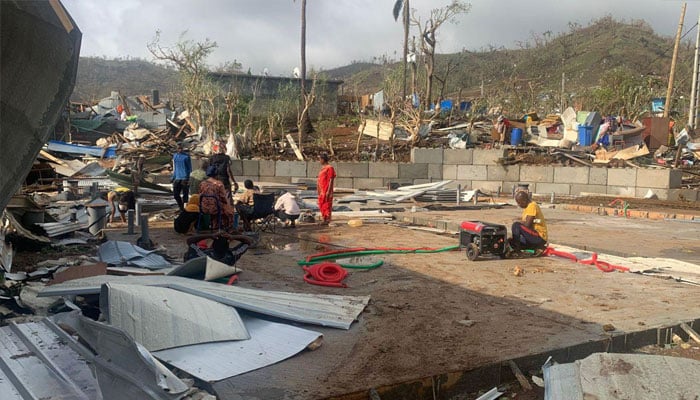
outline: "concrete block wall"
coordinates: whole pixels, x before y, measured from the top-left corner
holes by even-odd
[[[518,165],[504,166],[498,164],[498,160],[505,155],[505,150],[413,148],[411,152],[411,163],[333,162],[337,174],[336,187],[366,189],[385,188],[392,184],[410,185],[442,180],[453,180],[448,188],[478,189],[493,192],[510,192],[520,183],[527,183],[532,192],[542,194],[577,195],[583,193],[596,193],[621,196],[642,197],[650,190],[660,199],[695,201],[700,201],[698,190],[681,189],[681,171],[666,169],[589,167],[581,166]],[[286,183],[298,182],[316,178],[321,165],[315,161],[233,160],[234,173],[240,173],[237,179],[249,178],[258,181]]]

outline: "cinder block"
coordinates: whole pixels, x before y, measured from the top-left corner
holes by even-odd
[[[461,180],[484,181],[488,180],[487,166],[483,165],[458,165],[457,168],[457,179]]]
[[[234,176],[235,177],[239,176],[244,175],[244,170],[243,165],[244,161],[249,161],[247,160],[237,160],[233,159],[232,161],[231,159],[231,169]],[[257,175],[257,173],[253,174],[250,175]]]
[[[339,177],[368,178],[369,174],[369,167],[367,162],[340,162],[335,165],[336,174]]]
[[[670,189],[667,200],[676,201],[684,201],[691,202],[700,201],[700,191],[696,189]]]
[[[652,188],[644,187],[637,187],[635,197],[638,198],[643,198],[647,195],[650,190],[660,200],[668,200],[669,196],[669,189]]]
[[[321,168],[321,164],[317,161],[307,161],[307,177],[310,178],[317,178]],[[336,173],[337,175],[337,170]]]
[[[402,186],[406,186],[413,185],[413,179],[407,179],[389,178],[385,178],[384,177],[383,182],[385,188],[389,188],[393,186],[397,187]]]
[[[516,165],[507,166],[495,165],[493,166],[487,166],[487,179],[493,181],[518,181],[520,178],[520,166]]]
[[[553,167],[547,166],[526,166],[524,165],[520,167],[520,181],[525,182],[534,182],[553,183],[554,170]]]
[[[475,190],[477,189],[483,192],[492,193],[496,193],[502,186],[502,181],[480,180],[475,180],[471,182],[471,188],[468,190]]]
[[[636,175],[636,186],[640,187],[657,188],[665,189],[674,188],[680,188],[681,184],[682,174],[682,170],[660,169],[638,169]]]
[[[399,174],[399,169],[397,163],[380,162],[370,162],[368,167],[369,173],[369,178],[398,178]]]
[[[571,184],[589,184],[589,167],[554,167],[554,183]]]
[[[259,171],[258,175],[261,176],[275,176],[275,166],[276,162],[273,160],[255,160],[258,162],[259,166]]]
[[[538,182],[536,186],[536,192],[534,193],[541,194],[547,194],[552,193],[569,195],[571,191],[571,185],[562,183],[552,183]]]
[[[474,149],[473,158],[472,164],[477,165],[497,165],[499,159],[504,157],[505,150],[501,149]]]
[[[257,181],[253,179],[254,183],[259,182],[285,183],[287,183],[285,184],[291,183],[291,177],[281,176],[260,176],[258,180]],[[243,185],[243,182],[238,182],[242,189]]]
[[[592,193],[607,194],[607,185],[593,185],[571,184],[571,195],[579,195],[582,193]]]
[[[443,170],[443,165],[441,164],[428,164],[428,180],[429,182],[432,178],[433,181],[438,181],[443,180],[442,176]]]
[[[630,168],[612,168],[608,170],[608,177],[607,186],[615,186],[632,187],[636,186],[636,169]],[[629,196],[634,196],[634,192],[632,192]]]
[[[300,161],[277,161],[275,166],[276,170],[276,176],[281,176],[290,177],[294,176],[299,177],[306,177],[306,169],[307,165],[306,162]]]
[[[260,160],[241,160],[241,171],[240,175],[255,176],[260,175]],[[274,176],[274,170],[272,174],[266,173],[266,175]]]
[[[415,148],[415,147],[411,149],[411,154],[410,161],[413,163],[441,164],[443,163],[443,148]]]
[[[336,178],[334,184],[335,187],[342,188],[354,188],[353,184],[354,186],[353,178]]]
[[[386,187],[384,185],[383,178],[353,178],[353,188],[358,189],[368,190],[372,190]]]
[[[448,165],[468,165],[473,163],[473,155],[474,149],[443,149],[443,164]]]
[[[635,197],[636,191],[634,186],[615,186],[607,185],[607,194],[619,196],[624,197]]]
[[[412,179],[428,179],[428,164],[422,163],[418,164],[406,163],[399,163],[399,178]]]
[[[443,167],[442,178],[442,179],[449,180],[453,180],[457,179],[457,174],[458,166],[456,165],[451,165],[443,164],[442,169]]]
[[[471,190],[472,188],[472,181],[470,180],[454,180],[448,184],[443,188],[448,189],[457,189],[459,185],[461,185],[461,189],[464,190]]]
[[[608,185],[608,168],[604,167],[593,167],[589,169],[589,177],[588,184],[593,185]]]

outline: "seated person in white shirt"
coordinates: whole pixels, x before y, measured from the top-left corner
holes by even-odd
[[[295,221],[299,218],[300,210],[296,198],[291,192],[286,192],[277,199],[274,209],[276,213],[276,216],[285,222],[285,226],[287,227],[296,228]]]

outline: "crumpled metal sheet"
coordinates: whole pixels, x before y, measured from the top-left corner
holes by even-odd
[[[243,340],[251,338],[235,308],[193,295],[166,288],[135,285],[106,284],[101,287],[100,308],[108,324],[121,329],[150,351],[210,342]]]
[[[95,294],[99,294],[103,283],[119,283],[137,285],[166,287],[192,294],[242,309],[289,320],[337,328],[348,329],[368,304],[371,296],[347,296],[284,292],[249,289],[173,276],[117,276],[106,275],[78,279],[46,287],[39,293],[39,297]]]
[[[153,353],[157,358],[186,372],[202,380],[210,382],[221,380],[261,368],[284,360],[302,351],[309,345],[321,337],[321,333],[285,324],[277,323],[249,316],[243,316],[242,318],[251,338],[247,340],[231,342],[208,343],[158,351]]]
[[[153,270],[166,268],[172,265],[161,256],[155,253],[155,250],[148,251],[132,244],[127,242],[117,241],[107,241],[100,246],[98,250],[98,256],[101,261],[111,265],[124,266],[136,266]]]
[[[33,322],[21,324],[14,323],[0,328],[0,398],[5,399],[70,399],[101,400],[102,396],[95,378],[81,354],[71,348],[69,341],[65,341],[52,330],[50,321],[45,319],[40,322]]]
[[[66,326],[77,332],[79,337],[87,343],[97,354],[89,353],[82,354],[93,366],[104,400],[142,399],[169,400],[181,399],[190,388],[162,364],[152,356],[150,352],[136,342],[120,329],[95,321],[80,315],[79,311],[58,314],[52,317],[57,325]]]

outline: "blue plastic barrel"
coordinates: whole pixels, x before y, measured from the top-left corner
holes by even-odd
[[[510,141],[511,145],[516,146],[522,144],[522,137],[523,133],[522,129],[518,128],[513,128],[511,132],[510,139]]]
[[[584,146],[591,146],[593,139],[593,126],[583,125],[578,125],[578,139],[579,145]]]

